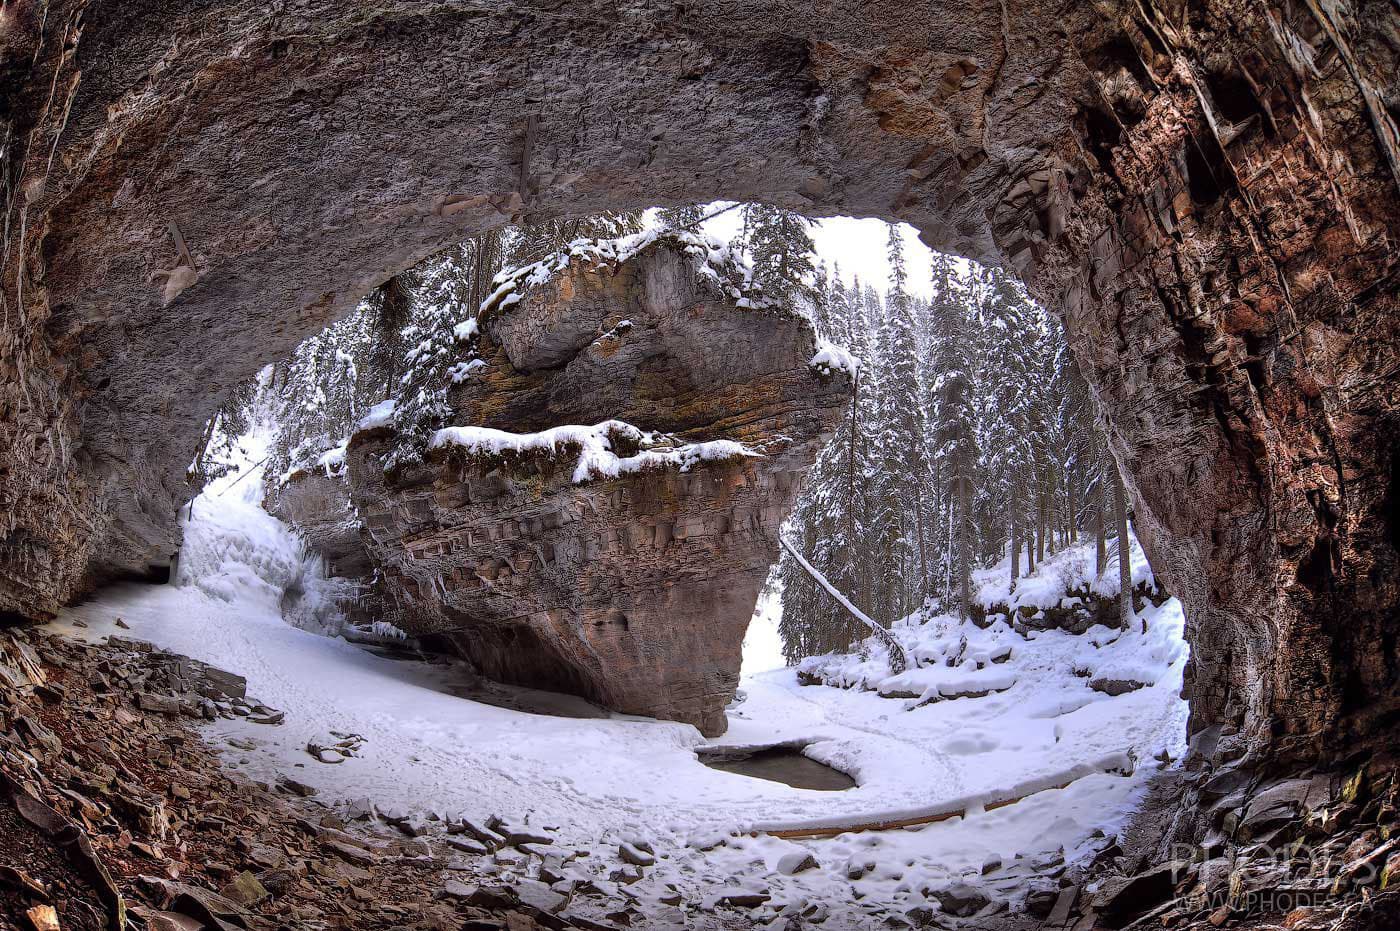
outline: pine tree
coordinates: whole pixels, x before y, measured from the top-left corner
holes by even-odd
[[[984,269],[985,297],[978,305],[978,326],[983,335],[980,371],[983,402],[980,436],[984,481],[982,492],[992,517],[981,526],[984,553],[998,557],[1005,542],[1010,558],[1010,580],[1012,591],[1019,576],[1019,552],[1029,524],[1028,501],[1034,466],[1034,437],[1032,433],[1032,410],[1037,402],[1038,388],[1034,346],[1041,337],[1040,321],[1020,287],[999,269]]]
[[[862,440],[862,408],[858,374],[855,394],[831,441],[819,455],[807,479],[804,495],[788,524],[788,532],[798,550],[839,589],[849,594],[858,591],[865,568],[860,558],[863,523],[859,511],[862,498],[865,446]],[[780,627],[785,655],[791,663],[805,656],[849,649],[858,634],[849,615],[834,604],[786,553],[779,567],[784,586]],[[830,338],[855,348],[865,346],[862,305],[837,275],[831,280],[824,305]]]
[[[810,233],[811,221],[790,209],[761,204],[753,204],[743,207],[743,221],[740,238],[751,257],[755,279],[761,286],[766,298],[808,313],[816,303],[816,269],[814,261],[815,245]]]
[[[925,449],[926,426],[923,406],[913,301],[909,293],[902,239],[897,226],[890,225],[887,245],[891,272],[890,288],[884,304],[878,364],[881,372],[882,415],[880,447],[885,461],[880,483],[887,489],[882,496],[889,501],[897,517],[899,552],[893,562],[898,568],[898,598],[888,608],[891,617],[901,617],[919,605],[926,593],[929,574],[928,531],[923,522],[923,495],[929,479]]]
[[[977,459],[973,368],[969,365],[973,338],[969,309],[957,291],[958,276],[947,256],[935,256],[931,335],[934,349],[931,412],[934,462],[945,484],[947,531],[945,603],[957,602],[960,619],[967,616],[971,602],[970,579],[973,556],[973,524],[971,512]]]

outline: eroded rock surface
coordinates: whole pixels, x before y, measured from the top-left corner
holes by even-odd
[[[1385,0],[1338,4],[1242,0],[1028,3],[1020,0],[812,5],[782,0],[645,5],[582,0],[563,11],[530,4],[292,3],[57,0],[6,4],[0,37],[5,223],[0,368],[0,610],[41,617],[105,578],[144,571],[173,553],[184,474],[202,425],[227,389],[351,306],[368,289],[456,237],[526,218],[732,197],[908,221],[934,246],[1014,267],[1046,303],[1063,311],[1075,353],[1110,421],[1113,453],[1128,475],[1141,538],[1162,580],[1184,600],[1194,652],[1193,726],[1241,728],[1257,748],[1309,758],[1389,735],[1400,707],[1400,559],[1397,555],[1397,235],[1400,231],[1397,8]]]
[[[709,736],[721,733],[738,678],[742,639],[765,577],[777,556],[779,528],[800,490],[802,478],[849,400],[850,375],[810,364],[818,349],[809,323],[798,314],[741,296],[742,279],[676,239],[664,238],[625,260],[584,254],[533,287],[524,281],[482,314],[475,353],[483,364],[451,391],[452,421],[467,428],[441,430],[424,462],[384,469],[396,439],[388,427],[359,432],[350,442],[348,460],[353,497],[371,554],[385,575],[385,616],[413,635],[438,635],[493,679],[581,694],[619,711],[691,722]]]

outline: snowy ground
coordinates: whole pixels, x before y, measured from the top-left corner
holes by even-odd
[[[210,739],[255,749],[228,748],[228,764],[268,782],[281,772],[317,788],[327,802],[367,797],[383,808],[485,819],[492,815],[545,830],[562,849],[590,852],[569,868],[609,889],[619,843],[640,838],[654,844],[659,860],[642,881],[617,888],[649,917],[649,927],[723,927],[749,924],[748,911],[708,910],[719,896],[758,890],[773,897],[764,910],[818,902],[830,911],[824,928],[868,928],[872,915],[924,906],[932,892],[966,878],[1012,900],[1025,893],[1025,862],[1084,854],[1095,831],[1114,832],[1138,797],[1162,750],[1180,754],[1186,709],[1177,696],[1185,656],[1177,601],[1149,611],[1147,635],[1094,629],[1082,637],[1047,631],[1027,642],[1001,624],[972,634],[944,617],[900,633],[930,665],[907,673],[901,688],[888,688],[856,657],[830,661],[864,683],[920,699],[882,697],[878,691],[799,685],[794,669],[778,668],[774,607],[768,604],[748,640],[742,702],[733,707],[724,744],[749,745],[796,739],[808,741],[807,755],[849,773],[860,785],[842,792],[808,791],[711,769],[699,763],[694,750],[708,742],[690,726],[615,716],[585,719],[524,713],[460,698],[469,679],[462,668],[383,659],[347,642],[291,626],[283,620],[283,594],[289,585],[317,594],[315,571],[288,530],[257,507],[258,478],[235,484],[232,477],[214,484],[193,506],[177,586],[117,588],[65,613],[53,626],[74,637],[133,636],[246,675],[251,696],[288,714],[282,727],[223,720],[208,726]],[[941,810],[951,805],[967,809],[962,816],[910,830],[857,833],[795,843],[752,830],[868,822]],[[304,751],[307,743],[334,744],[336,732],[366,737],[360,756],[335,766],[316,762]],[[1113,698],[1088,688],[1085,670],[1097,675],[1124,669],[1150,686]],[[969,678],[1005,691],[921,704],[949,683],[961,689]],[[821,867],[790,877],[775,872],[780,858],[799,849],[812,851]],[[1006,807],[983,812],[983,801],[1073,781]],[[480,869],[523,875],[535,866],[485,861]],[[981,876],[991,859],[1006,866]],[[1012,656],[993,663],[1007,645]]]

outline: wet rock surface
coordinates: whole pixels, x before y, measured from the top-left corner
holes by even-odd
[[[683,243],[665,237],[624,261],[578,257],[555,275],[483,311],[475,351],[483,364],[449,394],[452,422],[508,432],[451,435],[422,462],[384,469],[396,438],[385,428],[362,431],[352,438],[347,456],[353,500],[370,553],[383,574],[385,617],[412,634],[449,645],[492,679],[579,694],[617,711],[690,722],[710,736],[724,732],[724,708],[737,686],[742,638],[778,547],[777,530],[794,503],[806,472],[849,399],[850,377],[810,366],[817,348],[809,322],[787,309],[752,304]],[[574,439],[575,425],[603,425],[589,437]],[[593,469],[593,441],[607,446]],[[556,441],[538,431],[573,430]]]

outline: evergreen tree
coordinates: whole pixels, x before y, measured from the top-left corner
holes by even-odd
[[[861,403],[858,376],[856,392],[831,441],[819,455],[808,477],[805,492],[786,528],[798,550],[842,592],[856,593],[865,569],[860,560],[862,525],[858,492],[863,486],[865,445],[861,437]],[[808,655],[848,649],[859,635],[848,613],[838,607],[786,553],[779,566],[783,585],[780,629],[786,658],[792,663]],[[825,307],[831,338],[854,347],[864,345],[862,305],[837,275],[829,285]]]
[[[880,483],[897,519],[897,553],[892,554],[891,564],[898,567],[897,598],[887,607],[888,617],[901,617],[923,602],[929,576],[928,528],[924,526],[923,497],[929,476],[925,452],[926,414],[920,401],[923,394],[919,365],[913,300],[909,293],[902,239],[897,226],[890,225],[887,247],[891,273],[890,288],[884,303],[879,360],[882,422],[880,444],[884,462]]]
[[[978,327],[983,335],[980,371],[983,405],[979,412],[983,478],[982,497],[992,518],[982,524],[983,552],[995,558],[1006,544],[1010,557],[1010,575],[1012,590],[1020,573],[1020,550],[1029,528],[1029,489],[1034,471],[1033,411],[1040,391],[1036,344],[1042,338],[1040,318],[1020,287],[999,269],[985,269],[978,273],[986,279],[986,298],[978,306]]]
[[[974,338],[970,310],[955,286],[959,279],[948,256],[936,256],[934,262],[935,295],[932,304],[933,372],[931,413],[934,462],[945,484],[947,532],[945,583],[943,587],[945,604],[957,603],[959,616],[966,617],[971,602],[970,577],[974,555],[972,508],[977,461],[975,391],[974,371],[970,363]]]
[[[814,260],[815,246],[810,233],[811,221],[790,209],[761,204],[744,206],[741,241],[750,254],[754,269],[754,276],[768,299],[808,312],[817,303],[816,270]]]

